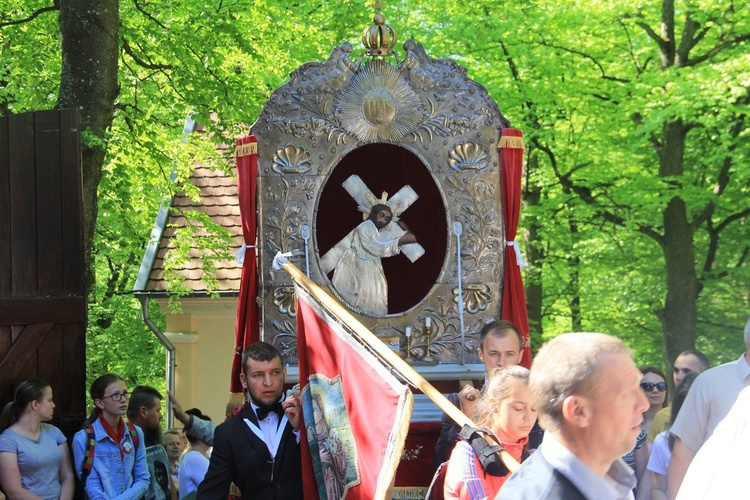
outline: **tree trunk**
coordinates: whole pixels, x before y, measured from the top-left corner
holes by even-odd
[[[84,240],[86,251],[87,287],[90,291],[94,281],[94,267],[91,258],[97,215],[97,191],[106,152],[106,133],[113,120],[114,103],[119,91],[118,82],[119,24],[119,0],[60,0],[59,26],[62,42],[62,64],[60,90],[57,105],[59,109],[79,108],[81,117],[82,137]]]
[[[667,293],[663,309],[658,312],[664,335],[664,353],[669,366],[682,351],[694,348],[696,337],[698,283],[695,266],[693,231],[688,220],[687,208],[684,200],[676,196],[670,200],[663,213],[664,234],[661,243],[665,261]],[[658,150],[660,166],[659,173],[662,178],[682,176],[684,169],[684,155],[685,141],[688,129],[680,120],[664,124],[662,131],[661,146]]]
[[[575,332],[579,332],[583,330],[581,308],[580,271],[581,261],[579,253],[572,250],[567,258],[568,266],[568,271],[570,276],[568,292],[568,301],[571,317],[571,331]],[[579,232],[575,216],[575,214],[569,214],[568,220],[571,239],[571,248],[575,248],[579,240]]]

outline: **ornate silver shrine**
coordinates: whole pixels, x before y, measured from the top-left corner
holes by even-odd
[[[349,42],[333,48],[327,62],[307,62],[290,74],[290,81],[274,91],[250,132],[257,136],[259,152],[259,245],[260,301],[263,339],[276,344],[287,358],[296,356],[296,307],[291,279],[284,271],[273,272],[271,264],[277,251],[295,253],[290,260],[355,314],[360,320],[394,349],[405,350],[407,326],[411,335],[408,342],[408,358],[456,363],[464,347],[467,362],[476,362],[477,335],[483,324],[500,316],[502,297],[504,231],[502,219],[498,143],[503,128],[510,126],[483,86],[467,78],[465,69],[449,59],[431,59],[420,44],[408,39],[403,45],[404,59],[397,58],[395,33],[379,13],[373,25],[363,31],[364,54],[355,60]],[[361,179],[360,187],[376,199],[389,200],[404,186],[410,186],[419,198],[397,216],[409,226],[426,253],[413,263],[402,254],[382,259],[388,286],[388,314],[376,314],[353,306],[342,299],[322,265],[321,258],[363,220],[358,201],[341,186],[354,175]],[[453,223],[460,222],[462,293],[466,345],[462,346],[458,286],[457,240]]]

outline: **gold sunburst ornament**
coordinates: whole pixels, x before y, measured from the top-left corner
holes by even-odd
[[[359,71],[339,97],[337,109],[340,121],[344,128],[362,141],[383,140],[397,141],[416,128],[421,118],[421,100],[401,75],[390,63],[382,60],[374,60],[367,63],[363,69]]]

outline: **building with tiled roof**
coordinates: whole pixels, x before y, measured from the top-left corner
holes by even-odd
[[[242,243],[242,232],[236,178],[219,169],[213,169],[197,164],[188,182],[199,188],[199,198],[196,202],[183,191],[176,194],[171,205],[171,209],[162,232],[145,287],[149,292],[167,292],[168,286],[165,276],[165,258],[170,250],[175,249],[175,235],[186,227],[188,222],[187,212],[196,212],[205,214],[215,223],[225,229],[232,237],[232,250],[239,248]],[[184,279],[183,286],[191,291],[191,295],[207,293],[209,289],[203,272],[203,259],[199,249],[194,247],[189,252],[190,261],[174,269]],[[239,289],[241,273],[241,266],[233,259],[217,262],[214,291],[219,294],[235,294]]]
[[[241,274],[241,266],[234,258],[234,253],[242,245],[242,233],[236,176],[236,165],[230,165],[230,169],[217,169],[197,164],[188,182],[198,188],[200,197],[194,200],[184,191],[177,192],[173,198],[164,202],[158,213],[134,288],[134,293],[141,301],[144,321],[168,350],[167,384],[185,408],[199,407],[206,413],[217,417],[223,414],[228,396],[232,354],[234,349],[234,325]],[[189,260],[172,268],[183,278],[182,286],[188,292],[180,300],[180,312],[170,311],[168,296],[168,285],[165,275],[165,261],[176,247],[176,235],[190,224],[196,224],[189,212],[202,213],[229,232],[232,242],[228,251],[233,258],[216,262],[215,280],[206,279],[202,252],[198,245],[193,245],[188,254]],[[166,314],[166,328],[163,332],[150,320],[148,304],[152,300],[157,303],[161,311]],[[186,135],[200,131],[200,127],[188,118],[184,131]]]

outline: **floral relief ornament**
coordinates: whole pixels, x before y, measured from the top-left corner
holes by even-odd
[[[449,154],[449,164],[455,171],[474,170],[478,171],[485,168],[488,164],[488,154],[483,148],[476,143],[470,140],[457,144]]]
[[[477,284],[469,284],[464,287],[463,294],[464,309],[471,314],[475,314],[481,311],[485,311],[492,299],[492,289],[489,285]],[[458,288],[454,288],[452,291],[454,303],[458,303]]]
[[[285,314],[292,318],[296,317],[296,309],[297,305],[294,287],[286,286],[277,288],[274,292],[274,297],[273,302],[281,314]]]
[[[303,174],[307,172],[311,169],[311,155],[302,147],[295,146],[290,144],[282,148],[277,149],[273,156],[273,164],[272,168],[275,172],[283,174]]]

